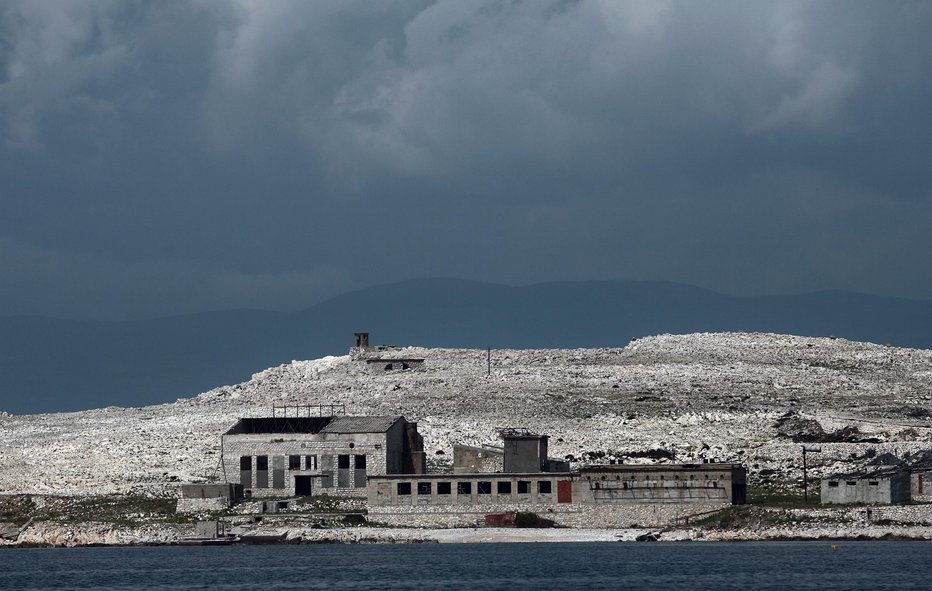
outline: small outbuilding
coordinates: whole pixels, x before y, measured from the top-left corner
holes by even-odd
[[[821,504],[861,503],[868,504],[898,504],[910,501],[910,472],[901,466],[879,466],[869,467],[859,471],[834,474],[822,479],[821,484]]]

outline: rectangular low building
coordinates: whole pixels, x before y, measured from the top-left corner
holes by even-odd
[[[856,472],[835,474],[822,479],[820,494],[822,504],[840,504],[853,503],[876,504],[896,504],[908,502],[911,497],[910,473],[901,467],[882,467]]]
[[[746,468],[736,464],[707,463],[703,464],[657,465],[630,465],[618,464],[587,466],[579,470],[579,481],[587,486],[579,486],[580,502],[589,502],[594,504],[689,503],[701,503],[716,502],[732,504],[744,504],[746,500]]]

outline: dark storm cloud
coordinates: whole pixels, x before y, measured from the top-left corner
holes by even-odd
[[[932,298],[932,279],[924,255],[932,249],[932,181],[931,7],[919,2],[792,2],[769,5],[734,2],[243,2],[8,2],[0,10],[0,273],[0,311],[66,315],[133,316],[238,306],[294,308],[351,287],[418,276],[454,276],[518,283],[559,279],[638,278],[684,281],[728,292],[755,293],[837,288]]]

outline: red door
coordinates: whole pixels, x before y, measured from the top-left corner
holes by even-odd
[[[558,482],[558,503],[572,503],[572,480],[562,480]]]

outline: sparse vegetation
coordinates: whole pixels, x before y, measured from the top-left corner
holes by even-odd
[[[541,517],[535,513],[531,512],[518,512],[515,517],[515,527],[520,528],[552,528],[557,527],[556,523],[552,520]]]

